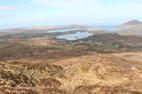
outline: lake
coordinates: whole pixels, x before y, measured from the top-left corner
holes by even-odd
[[[60,39],[72,40],[75,40],[85,38],[92,35],[93,34],[91,34],[88,32],[78,32],[74,34],[62,35],[60,35],[55,38]]]
[[[72,40],[76,40],[80,39],[85,38],[92,35],[92,34],[89,33],[89,31],[94,31],[94,32],[98,30],[101,30],[107,32],[114,32],[120,30],[115,26],[102,26],[98,27],[92,27],[86,30],[86,32],[77,32],[74,34],[60,35],[55,38],[60,39]],[[69,30],[65,29],[67,30],[61,30],[49,31],[47,31],[51,33],[58,32],[67,32],[73,30],[79,31],[77,30],[79,29],[70,29],[72,30],[68,29]]]

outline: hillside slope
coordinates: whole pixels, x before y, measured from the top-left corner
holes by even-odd
[[[137,20],[132,20],[130,21],[129,21],[119,26],[120,31],[117,32],[118,34],[123,35],[133,35],[142,36],[142,22]]]
[[[29,63],[31,62],[18,62],[14,61],[10,62],[1,62],[0,65],[1,68],[0,73],[1,86],[0,90],[1,94],[72,94],[97,94],[106,94],[107,91],[108,93],[109,94],[113,94],[111,93],[118,94],[141,94],[142,92],[142,79],[141,81],[142,75],[142,71],[140,70],[136,67],[129,63],[129,62],[114,55],[110,55],[91,53],[93,54],[80,56],[78,57],[74,57],[66,59],[62,59],[57,61],[52,62],[52,64],[48,64],[43,62],[35,64]]]

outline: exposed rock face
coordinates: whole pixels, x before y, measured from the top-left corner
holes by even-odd
[[[59,87],[63,84],[57,79],[60,78],[62,76],[63,70],[61,66],[45,64],[41,65],[37,64],[32,65],[32,64],[18,64],[8,64],[0,63],[0,94],[62,94],[66,93],[64,91],[59,89]]]

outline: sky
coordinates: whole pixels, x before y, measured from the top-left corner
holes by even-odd
[[[66,25],[70,24],[97,25],[115,25],[123,23],[126,21],[135,19],[140,20],[142,21],[142,11],[141,13],[142,7],[142,0],[0,0],[0,29],[6,28],[25,27],[31,26],[50,25]]]

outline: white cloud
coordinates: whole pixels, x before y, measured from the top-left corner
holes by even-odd
[[[0,11],[7,10],[15,10],[16,8],[17,7],[9,6],[4,6],[0,5]]]

